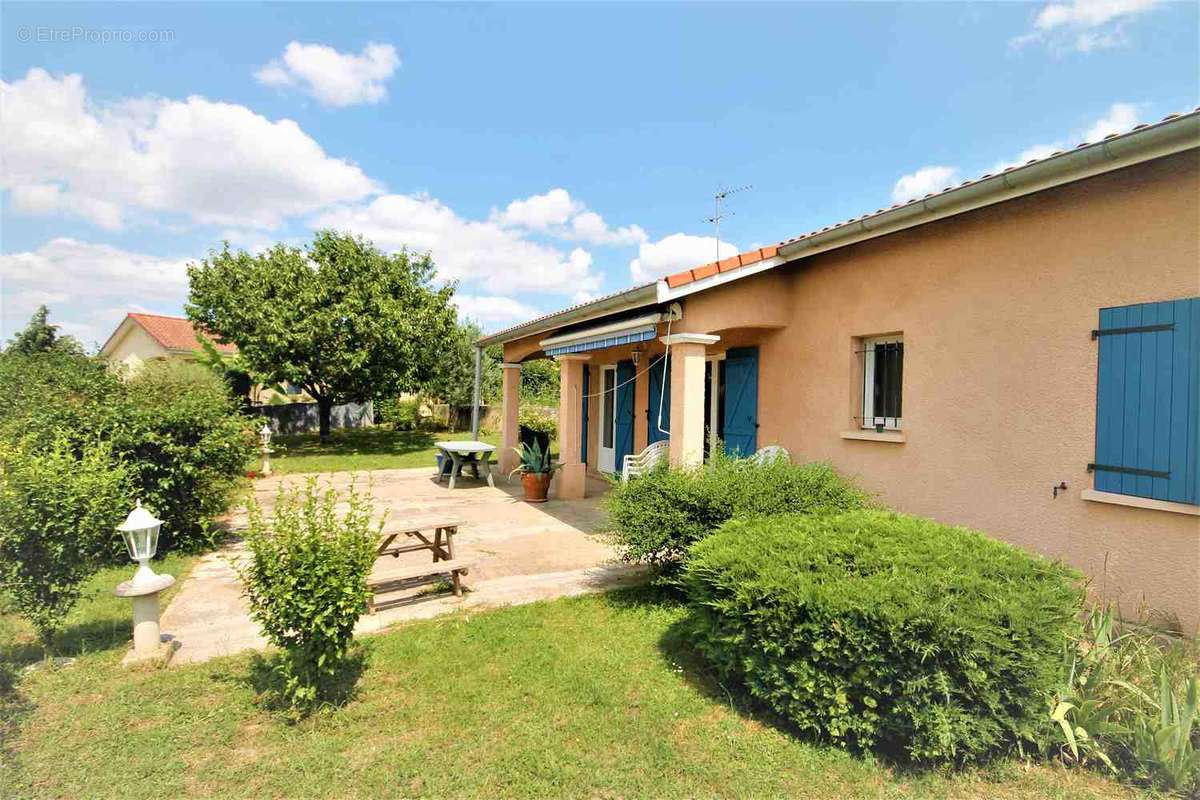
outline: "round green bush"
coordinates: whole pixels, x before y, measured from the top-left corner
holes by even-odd
[[[719,455],[702,467],[693,469],[661,468],[614,487],[605,504],[624,559],[668,567],[680,563],[690,545],[708,535],[729,519],[789,513],[826,514],[862,508],[868,504],[868,495],[825,463],[795,465],[780,459],[762,465],[750,459],[734,459]]]
[[[723,678],[742,683],[750,694],[812,737],[913,762],[962,762],[980,759],[1044,735],[1047,698],[1054,688],[1065,643],[1078,632],[1082,595],[1077,574],[1068,568],[968,530],[889,512],[865,510],[835,515],[789,515],[731,522],[692,547],[681,580],[691,612],[689,622],[695,647]]]

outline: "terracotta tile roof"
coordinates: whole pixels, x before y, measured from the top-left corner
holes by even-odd
[[[668,276],[665,279],[669,287],[673,288],[721,273],[729,272],[775,256],[778,250],[777,244],[742,253],[722,260],[718,262],[712,262]]]
[[[1083,142],[1067,150],[1060,150],[1039,159],[1032,159],[1023,164],[1010,166],[995,174],[988,173],[962,182],[905,202],[893,204],[842,222],[837,222],[769,246],[745,252],[718,262],[711,262],[667,276],[665,282],[669,288],[675,288],[722,273],[738,270],[777,255],[779,248],[843,227],[860,223],[873,217],[955,191],[994,177],[998,174],[1006,174],[1062,155],[1070,150],[1077,150],[1121,137],[1180,118],[1200,114],[1200,106],[1187,112],[1167,115],[1159,123],[1141,123],[1126,131],[1110,134],[1098,142]],[[541,321],[548,320],[578,308],[600,302],[654,284],[646,284],[620,290],[600,298],[560,310],[488,335],[485,339],[502,340],[504,335]]]
[[[992,177],[993,173],[986,173],[977,178],[966,180],[955,186],[948,186],[939,191],[929,193],[921,197],[875,210],[845,221],[832,224],[780,242],[775,245],[748,252],[714,263],[707,264],[667,276],[666,281],[669,288],[676,288],[709,277],[718,272],[729,272],[776,255],[779,247],[801,241],[817,234],[860,222],[895,209],[922,202],[929,199],[979,182]],[[1032,159],[1023,164],[1013,165],[996,174],[1004,174],[1064,154],[1068,150],[1060,150],[1039,159]],[[1151,123],[1144,123],[1122,132],[1110,134],[1100,141],[1108,141],[1150,127]],[[1162,119],[1162,123],[1200,112],[1199,106],[1190,112],[1170,114]],[[1083,142],[1070,149],[1075,150],[1093,145],[1098,142]]]
[[[191,351],[200,349],[200,344],[197,338],[195,327],[191,321],[185,318],[131,312],[127,316],[138,324],[154,339],[166,349],[180,351]],[[224,353],[234,353],[238,350],[234,344],[218,343],[214,340],[217,350]]]

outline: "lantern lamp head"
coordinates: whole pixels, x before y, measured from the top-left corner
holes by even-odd
[[[139,499],[135,508],[118,528],[125,541],[130,556],[148,569],[147,562],[155,555],[162,522],[141,505]]]
[[[273,431],[269,423],[264,422],[264,423],[259,432],[260,439],[264,447],[268,446],[272,437]]]
[[[635,345],[631,352],[632,361],[635,366],[639,364],[642,353],[642,347],[639,345]]]

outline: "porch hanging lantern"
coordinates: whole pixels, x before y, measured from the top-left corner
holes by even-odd
[[[133,580],[134,585],[141,585],[159,578],[150,567],[149,562],[156,553],[162,521],[143,508],[139,498],[135,508],[118,528],[124,540],[131,558],[140,564]]]

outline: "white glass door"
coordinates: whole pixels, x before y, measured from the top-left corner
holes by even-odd
[[[611,473],[616,471],[615,456],[615,399],[616,371],[615,365],[604,365],[602,369],[602,393],[600,399],[600,427],[598,438],[598,466],[601,471]]]

